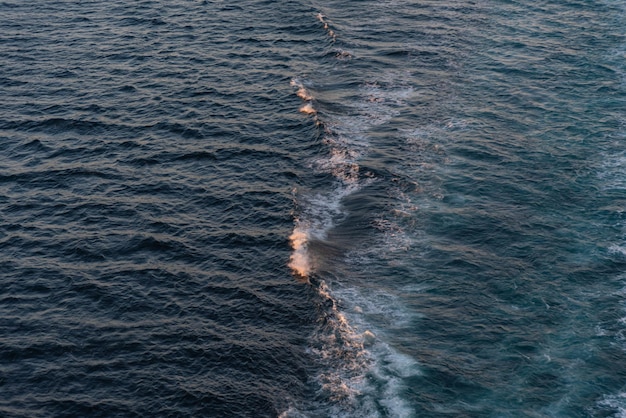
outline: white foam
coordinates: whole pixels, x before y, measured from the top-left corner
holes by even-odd
[[[342,197],[347,195],[355,191],[360,188],[359,167],[357,160],[358,154],[354,151],[347,149],[335,148],[331,148],[329,155],[317,159],[314,163],[315,168],[321,172],[331,173],[340,182],[344,189],[344,193],[342,193]]]
[[[298,406],[285,412],[284,417],[298,417],[309,413],[318,416],[341,416],[366,417],[383,416],[411,417],[414,412],[403,398],[408,379],[422,374],[417,361],[389,344],[389,330],[397,330],[410,324],[413,317],[397,296],[379,289],[374,291],[348,287],[346,283],[337,283],[338,289],[332,289],[322,280],[317,287],[324,315],[318,331],[311,340],[310,352],[314,355],[323,371],[316,377],[321,391],[319,398],[332,401],[323,405]],[[298,111],[314,116],[315,123],[322,128],[324,153],[309,162],[316,171],[333,175],[335,185],[325,193],[297,196],[300,209],[290,239],[293,250],[288,264],[297,276],[309,278],[323,263],[313,251],[321,246],[311,244],[328,239],[330,231],[344,215],[343,199],[375,180],[373,175],[364,173],[359,163],[369,150],[369,131],[397,116],[414,90],[401,80],[410,77],[408,73],[403,76],[397,74],[381,75],[387,79],[364,84],[357,90],[360,99],[343,103],[340,112],[324,106],[320,89],[313,95],[302,80],[295,78],[290,83],[304,103]],[[393,216],[380,219],[381,246],[387,251],[405,251],[412,243]],[[321,12],[316,17],[330,38],[335,41],[335,32],[330,20]],[[397,216],[411,218],[414,210],[413,206],[399,205]],[[336,49],[337,60],[352,59],[352,52]]]
[[[348,60],[353,58],[353,54],[350,52],[340,48],[336,50],[335,51],[335,57],[336,59],[341,61]]]
[[[337,311],[338,318],[337,325],[345,339],[356,345],[361,352],[360,357],[367,358],[367,362],[359,364],[362,368],[357,375],[351,375],[347,382],[340,380],[342,389],[347,388],[358,393],[358,397],[353,395],[354,406],[361,411],[371,409],[369,405],[381,405],[387,409],[389,416],[411,416],[414,412],[401,395],[406,388],[406,379],[423,374],[418,362],[410,356],[400,352],[386,342],[386,334],[394,329],[408,326],[415,315],[406,308],[398,297],[379,289],[366,291],[352,287],[344,287],[334,290],[325,285],[321,291],[326,299],[333,300],[333,309]],[[339,311],[338,306],[342,306],[343,310]]]
[[[327,194],[319,194],[311,196],[301,196],[303,211],[296,221],[290,240],[293,251],[288,266],[300,277],[307,278],[315,269],[314,258],[310,252],[309,242],[313,239],[323,240],[334,225],[334,220],[340,217],[342,213],[341,201],[348,195],[353,193],[372,180],[370,176],[360,180],[358,160],[361,156],[365,147],[360,134],[343,136],[337,135],[330,124],[325,127],[323,143],[327,146],[328,154],[320,157],[313,161],[313,167],[318,171],[332,174],[337,180],[336,187]],[[303,100],[310,96],[301,80],[294,78],[291,82],[292,86],[298,89],[299,95]],[[303,113],[315,115],[316,124],[320,122],[312,102],[306,102],[299,110]]]
[[[310,91],[309,91],[299,79],[292,79],[290,83],[291,86],[297,88],[296,95],[300,98],[305,101],[311,101],[313,100],[313,96]]]
[[[318,356],[324,367],[325,371],[318,376],[318,380],[322,388],[329,396],[332,401],[345,403],[354,404],[356,396],[361,393],[361,388],[370,360],[369,353],[365,350],[362,337],[351,325],[344,314],[338,309],[336,301],[333,297],[329,288],[323,280],[318,287],[319,294],[330,306],[326,321],[327,326],[316,336],[316,340],[322,342],[321,346],[312,349]]]
[[[620,255],[624,257],[626,257],[626,246],[614,244],[615,245],[610,246],[609,248],[609,252],[613,254]]]
[[[619,189],[623,190],[626,189],[626,155],[614,155],[612,156],[607,156],[604,160],[604,164],[600,173],[599,176],[604,182],[604,187],[607,189]],[[622,139],[626,140],[626,138]]]
[[[340,310],[339,305],[355,303],[364,300],[345,300],[353,295],[360,295],[357,289],[343,289],[339,292],[334,291],[323,281],[317,290],[330,309],[324,323],[328,325],[315,337],[316,345],[311,350],[318,358],[325,371],[318,375],[318,381],[323,391],[333,403],[331,416],[370,417],[378,416],[381,409],[386,411],[385,416],[404,417],[414,416],[414,411],[401,394],[407,389],[406,379],[423,374],[416,360],[396,350],[378,336],[378,331],[367,322],[363,309],[352,309],[350,313]],[[361,303],[368,310],[372,305]]]
[[[626,418],[626,392],[621,392],[616,394],[604,395],[602,399],[596,403],[597,408],[605,412],[604,410],[609,409],[614,413],[611,417],[622,418]],[[613,337],[616,341],[623,345],[623,349],[626,350],[626,330],[623,325],[626,325],[626,317],[621,317],[616,321],[621,325],[621,329],[616,332]],[[609,332],[600,325],[596,325],[595,330],[596,336],[607,336]],[[615,245],[611,247],[611,250],[620,254],[626,255],[624,251],[624,247]],[[626,297],[626,285],[618,291],[615,294],[623,298]],[[622,275],[620,278],[622,282],[626,282],[626,275]],[[623,304],[622,309],[626,311],[626,304]],[[609,416],[604,414],[601,416]]]
[[[611,408],[617,412],[612,416],[615,418],[626,418],[626,392],[622,392],[615,395],[604,396],[603,399],[598,402],[598,406],[601,408]]]
[[[326,19],[326,18],[327,17],[320,12],[316,15],[316,17],[323,25],[324,30],[325,30],[330,38],[334,41],[336,40],[336,36],[334,31],[331,29],[330,25]]]
[[[366,329],[378,334],[384,335],[387,332],[402,329],[410,325],[411,321],[419,316],[404,306],[402,301],[398,296],[385,291],[382,289],[360,289],[353,287],[340,289],[335,292],[336,296],[342,303],[345,308],[351,315],[356,326],[362,329]],[[384,328],[384,330],[378,330],[378,328]]]
[[[289,238],[292,250],[288,266],[301,278],[308,278],[315,270],[317,263],[310,251],[310,244],[312,240],[324,241],[329,231],[335,224],[335,220],[343,216],[342,206],[341,202],[344,197],[352,193],[360,187],[357,181],[355,183],[339,184],[328,195],[319,194],[308,196],[301,196],[303,210],[299,217],[295,219],[294,229]]]
[[[295,273],[304,278],[307,278],[312,268],[310,258],[307,250],[309,238],[309,234],[308,230],[296,220],[296,226],[289,239],[293,250],[292,254],[290,258],[289,266]]]
[[[309,102],[304,105],[300,107],[299,111],[302,113],[311,115],[315,115],[317,112],[312,103],[310,102]]]
[[[407,403],[404,399],[397,395],[402,385],[397,379],[391,379],[385,390],[385,398],[381,400],[380,404],[384,405],[389,412],[388,415],[393,417],[402,418],[408,418],[414,416],[415,412]]]
[[[301,412],[294,406],[290,406],[288,409],[278,415],[278,418],[309,418],[309,415],[307,415]]]

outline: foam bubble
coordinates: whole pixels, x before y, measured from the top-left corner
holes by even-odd
[[[320,194],[302,197],[304,210],[295,221],[295,226],[293,231],[289,238],[293,250],[288,265],[299,277],[306,278],[311,274],[315,267],[311,251],[310,245],[311,240],[322,241],[326,239],[328,231],[333,227],[335,218],[341,215],[342,211],[341,200],[347,195],[353,192],[357,185],[338,185],[332,192],[326,195]]]
[[[389,412],[389,416],[401,418],[406,418],[414,416],[414,411],[407,403],[407,402],[397,395],[398,389],[401,385],[397,379],[392,379],[387,386],[388,386],[385,391],[385,398],[381,400],[381,404],[384,405]]]
[[[605,156],[602,169],[598,175],[603,181],[605,189],[613,189],[622,190],[626,189],[626,153],[622,153],[617,155],[609,155]],[[626,134],[623,134],[621,140],[626,139]]]
[[[305,101],[309,101],[313,100],[313,96],[312,95],[309,91],[299,79],[295,78],[291,80],[290,85],[295,88],[297,88],[296,95]]]
[[[297,93],[295,94],[299,95],[297,96],[306,101],[308,101],[313,100],[313,96],[309,93],[310,92],[303,87],[300,87],[297,91]]]
[[[612,417],[619,418],[626,418],[626,393],[623,392],[618,394],[606,396],[596,404],[602,409],[611,409],[615,413]]]
[[[397,297],[379,292],[372,297],[371,292],[365,295],[359,289],[340,287],[339,291],[333,290],[322,279],[317,288],[321,302],[320,326],[312,338],[310,349],[322,371],[317,377],[320,390],[318,399],[329,401],[319,405],[298,406],[298,410],[290,409],[284,416],[298,416],[302,412],[317,416],[411,416],[413,412],[410,405],[402,399],[407,379],[422,374],[418,363],[408,355],[402,353],[385,341],[389,322],[395,327],[403,327],[411,320]],[[360,161],[369,148],[369,131],[399,115],[399,109],[413,93],[411,88],[397,84],[397,76],[379,85],[376,81],[359,87],[360,100],[344,102],[340,111],[326,106],[324,100],[316,101],[300,79],[294,78],[291,83],[297,94],[304,102],[298,111],[314,116],[315,122],[323,127],[322,143],[327,151],[311,162],[313,168],[334,176],[335,186],[320,194],[299,197],[301,210],[290,238],[292,252],[288,265],[297,275],[308,279],[317,268],[322,272],[323,260],[315,252],[327,246],[317,245],[319,241],[326,240],[337,221],[344,217],[343,199],[376,179],[361,172]],[[405,250],[411,245],[408,235],[402,230],[400,222],[394,223],[392,218],[380,226],[387,242],[396,245],[384,251]],[[336,36],[331,23],[321,12],[315,16],[333,42]],[[403,218],[411,218],[414,207],[398,207]],[[351,59],[351,53],[338,48],[336,59]],[[338,296],[345,297],[340,309]]]
[[[293,251],[290,258],[289,267],[300,276],[304,278],[308,277],[311,270],[311,263],[308,251],[308,245],[309,235],[307,230],[300,225],[296,225],[295,229],[289,238],[290,240]]]
[[[371,359],[363,343],[363,336],[354,329],[343,312],[338,309],[337,301],[333,298],[331,290],[323,280],[318,287],[319,294],[328,310],[324,319],[324,325],[316,337],[316,346],[311,349],[318,357],[319,361],[323,364],[325,372],[319,373],[318,380],[322,389],[333,402],[353,406],[356,402],[356,397],[361,394],[363,384]]]
[[[366,318],[370,309],[376,306],[380,309],[380,304],[365,303],[367,298],[358,290],[351,288],[335,291],[323,281],[317,290],[328,309],[324,321],[326,325],[316,337],[318,347],[311,349],[317,356],[325,371],[318,376],[319,385],[337,409],[323,412],[333,416],[381,416],[378,411],[385,410],[385,416],[410,417],[415,412],[409,403],[403,399],[402,394],[406,389],[406,379],[423,374],[418,362],[411,357],[398,351],[376,335],[377,331]],[[351,306],[356,302],[363,302],[364,309],[356,306],[348,312],[341,310],[339,306]],[[316,410],[314,415],[321,412]]]
[[[278,418],[308,418],[308,415],[305,414],[299,411],[293,406],[292,406],[280,414],[279,413]]]
[[[626,247],[622,245],[619,245],[615,244],[610,247],[609,248],[609,252],[612,254],[619,255],[623,257],[626,257]]]
[[[310,102],[307,103],[301,107],[300,107],[299,111],[302,113],[309,114],[316,114],[317,112],[313,106],[314,105]]]
[[[366,330],[361,336],[364,346],[371,346],[374,344],[376,337],[374,333],[368,330]]]
[[[323,27],[326,31],[329,37],[334,41],[336,40],[336,36],[334,31],[331,29],[329,24],[326,20],[326,16],[319,12],[316,16],[316,17],[323,25]]]
[[[359,186],[359,165],[354,161],[356,158],[355,152],[350,150],[338,148],[332,148],[330,152],[330,158],[326,157],[317,161],[316,163],[317,167],[323,171],[329,172],[345,186],[347,186],[342,194],[344,196],[355,191]]]

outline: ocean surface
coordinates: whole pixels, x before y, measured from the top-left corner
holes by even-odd
[[[0,0],[0,417],[626,417],[626,4],[621,0],[436,0],[238,0],[111,0]]]

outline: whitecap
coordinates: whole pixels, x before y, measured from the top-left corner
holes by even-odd
[[[316,109],[314,108],[312,103],[310,102],[309,102],[304,105],[300,107],[299,111],[306,114],[313,115],[317,113]]]

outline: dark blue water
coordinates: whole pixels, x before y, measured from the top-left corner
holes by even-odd
[[[350,2],[337,0],[272,2],[264,1],[64,1],[0,2],[0,417],[164,416],[245,417],[624,417],[626,406],[626,7],[615,0],[460,2],[388,0]]]

